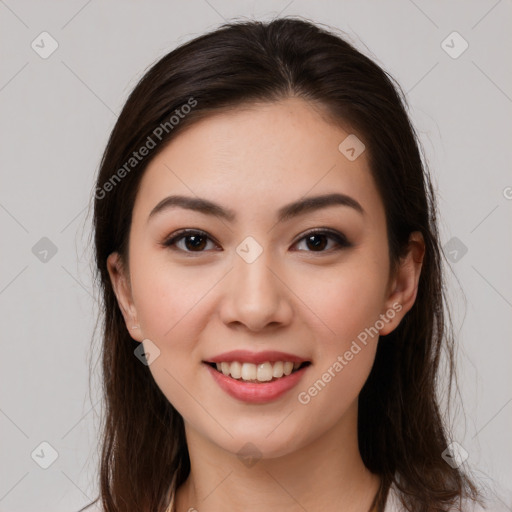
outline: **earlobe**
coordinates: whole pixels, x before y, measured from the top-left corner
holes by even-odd
[[[109,255],[107,259],[107,267],[114,292],[116,296],[119,307],[123,315],[126,327],[131,337],[137,341],[142,341],[141,332],[138,320],[135,306],[133,302],[129,280],[119,253],[115,252]]]
[[[393,316],[387,324],[379,331],[380,335],[386,335],[393,331],[400,323],[404,316],[412,307],[416,299],[423,261],[425,253],[425,245],[423,237],[421,233],[417,231],[410,234],[407,253],[400,261],[394,276],[391,282],[390,291],[385,304],[386,314],[392,310],[394,311]]]

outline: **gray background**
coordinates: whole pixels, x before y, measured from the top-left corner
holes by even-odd
[[[178,45],[234,17],[265,19],[278,14],[297,15],[347,31],[351,41],[396,77],[408,95],[412,119],[419,132],[438,191],[442,237],[453,271],[448,280],[454,311],[454,324],[460,341],[459,376],[466,420],[457,417],[455,440],[469,453],[469,461],[483,482],[497,482],[512,510],[512,376],[512,333],[511,241],[512,177],[510,173],[512,131],[511,0],[432,2],[416,0],[386,1],[258,1],[195,0],[188,2],[69,0],[65,2],[0,0],[1,67],[0,78],[1,169],[0,220],[3,241],[0,274],[0,300],[2,343],[0,405],[1,450],[0,479],[0,511],[74,511],[96,495],[97,423],[100,407],[97,374],[93,374],[89,392],[89,359],[97,309],[91,275],[90,217],[87,212],[99,160],[118,113],[138,78],[155,60]],[[45,59],[39,54],[52,48],[44,30],[59,44],[57,50]],[[48,442],[59,456],[46,470],[39,465],[51,462],[52,449],[40,443]],[[456,58],[464,43],[455,36],[445,39],[456,30],[470,46]]]

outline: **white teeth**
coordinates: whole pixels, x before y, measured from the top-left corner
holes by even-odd
[[[282,377],[284,373],[283,370],[283,362],[279,361],[277,362],[275,362],[273,368],[273,377],[278,378]]]
[[[259,364],[257,368],[257,380],[264,382],[272,380],[273,374],[272,376],[273,372],[272,365],[268,362],[264,362],[266,363]]]
[[[237,362],[232,362],[231,364],[227,363],[229,366],[229,371],[232,377],[236,379],[240,379],[242,375],[242,367],[241,363]]]
[[[290,375],[293,369],[293,363],[291,362],[285,362],[284,365],[284,374],[288,376],[289,375]]]
[[[243,363],[242,365],[242,369],[241,376],[243,380],[255,380],[257,376],[257,369],[255,364],[247,363]]]
[[[246,381],[253,381],[266,382],[270,381],[274,378],[279,378],[290,375],[294,371],[298,369],[302,363],[298,363],[278,361],[273,363],[269,362],[260,363],[258,365],[250,363],[242,363],[234,361],[235,362],[226,362],[216,363],[217,370],[227,376],[230,376],[235,379],[240,379]]]

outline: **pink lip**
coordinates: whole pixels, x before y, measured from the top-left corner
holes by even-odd
[[[260,364],[265,362],[288,361],[295,363],[301,363],[308,360],[292,354],[276,351],[251,352],[246,350],[235,350],[221,354],[207,360],[205,362],[213,363],[230,362],[237,361],[242,363],[247,362],[247,363]]]
[[[271,382],[253,383],[240,381],[224,375],[206,363],[203,363],[219,386],[227,393],[234,398],[242,401],[256,404],[269,402],[278,398],[297,385],[310,365],[304,367],[288,375]],[[285,360],[290,361],[288,354]],[[263,362],[270,360],[267,357]],[[241,361],[236,358],[232,360]],[[225,358],[221,360],[228,362]]]

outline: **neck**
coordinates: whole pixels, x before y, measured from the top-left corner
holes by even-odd
[[[191,466],[189,477],[176,492],[176,511],[183,512],[194,509],[200,512],[213,512],[229,510],[243,510],[247,512],[266,510],[322,512],[338,511],[351,512],[369,512],[381,480],[366,468],[359,453],[357,435],[357,404],[332,429],[313,441],[288,454],[273,458],[262,457],[253,465],[244,465],[237,455],[226,450],[213,443],[186,424],[187,441]]]

